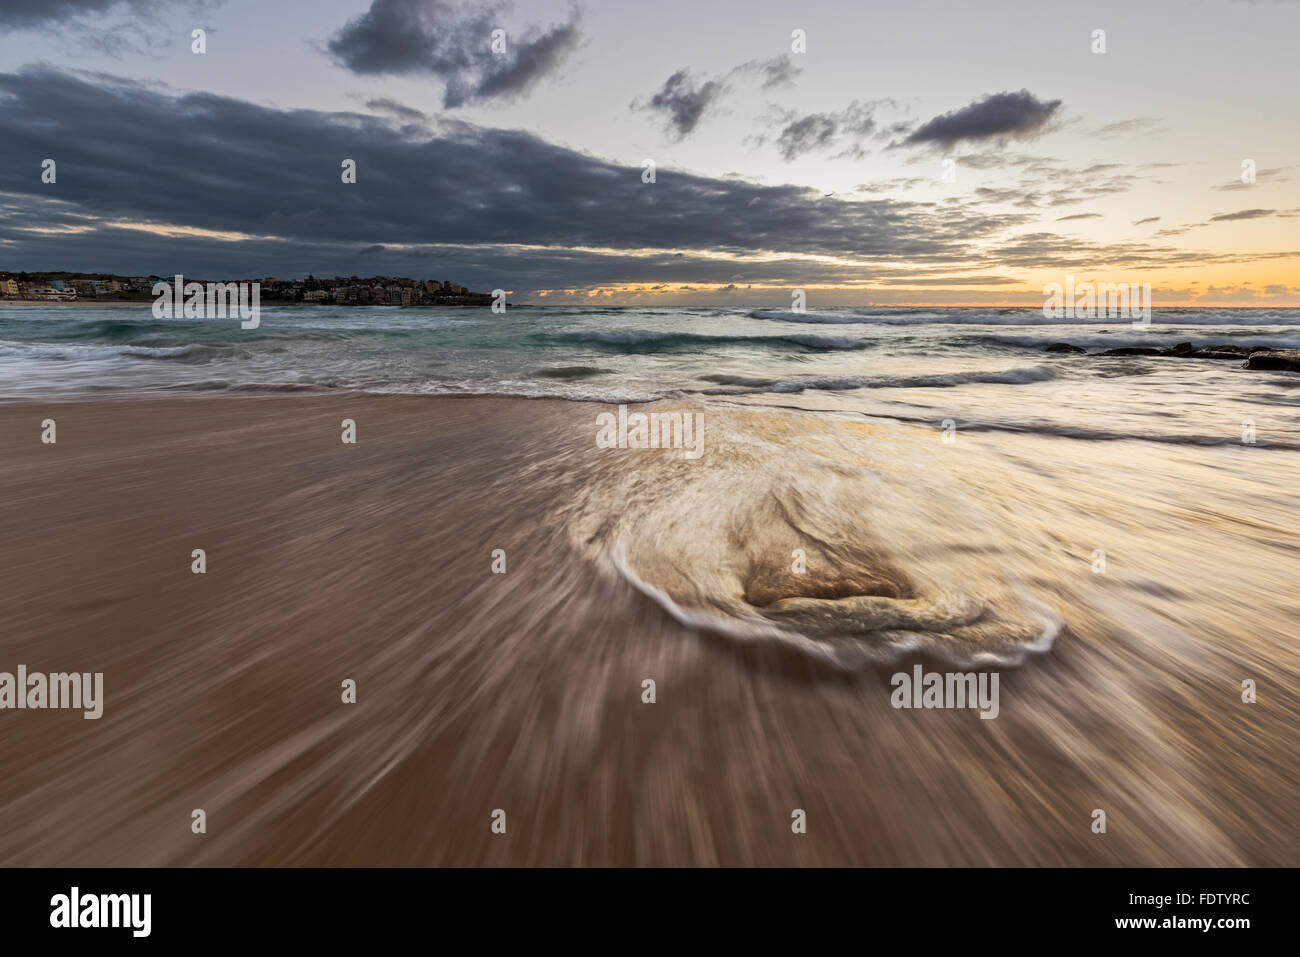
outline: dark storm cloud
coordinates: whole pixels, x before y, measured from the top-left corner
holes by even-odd
[[[503,15],[510,5],[500,2],[474,11],[440,0],[374,0],[367,11],[346,24],[329,41],[326,48],[338,64],[359,75],[397,75],[430,74],[444,81],[444,105],[450,108],[475,100],[514,96],[527,91],[540,80],[556,71],[581,38],[576,8],[566,22],[542,28],[533,27],[518,36],[507,30],[505,54],[492,51],[492,31],[504,28]]]
[[[115,220],[183,226],[292,241],[345,244],[348,251],[372,244],[507,244],[732,251],[773,250],[790,253],[916,259],[960,258],[968,243],[997,233],[1016,219],[1002,215],[882,199],[851,203],[814,196],[803,188],[696,176],[660,167],[655,185],[642,183],[640,165],[623,166],[554,145],[522,131],[493,130],[462,123],[443,123],[435,134],[370,115],[277,109],[203,93],[176,95],[122,81],[35,69],[0,77],[0,191],[41,214],[26,225],[83,227],[89,213],[106,249],[115,241],[102,227]],[[23,219],[7,214],[0,221],[0,240],[74,248],[73,236],[23,232]],[[41,184],[41,161],[57,160],[57,184]],[[357,161],[357,184],[340,182],[344,158]]]
[[[1029,138],[1042,132],[1050,121],[1057,115],[1061,106],[1061,100],[1041,101],[1027,90],[988,95],[962,108],[936,117],[923,124],[910,134],[904,142],[908,145],[936,145],[947,149],[961,142],[997,139]]]
[[[485,288],[571,287],[591,283],[670,281],[725,282],[739,271],[751,282],[860,279],[862,266],[800,257],[837,257],[888,266],[998,269],[1003,248],[1017,251],[1017,262],[1054,261],[1064,250],[1093,264],[1107,261],[1105,249],[1055,236],[1024,246],[1006,234],[1033,221],[1037,214],[989,212],[972,202],[845,201],[793,186],[696,176],[660,166],[655,185],[641,182],[640,156],[626,166],[554,145],[522,131],[486,129],[462,122],[444,122],[433,131],[371,115],[276,109],[204,93],[178,95],[108,77],[31,69],[0,80],[0,263],[5,268],[248,276],[356,273],[359,249],[384,247],[364,255],[365,270],[452,279]],[[46,157],[57,161],[57,183],[41,183],[41,164]],[[357,161],[357,183],[341,183],[342,160]]]

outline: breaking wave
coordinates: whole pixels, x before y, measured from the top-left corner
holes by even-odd
[[[945,388],[968,384],[1025,384],[1048,381],[1058,377],[1054,370],[1044,367],[1011,369],[998,372],[962,372],[899,376],[852,376],[771,380],[725,375],[703,376],[703,380],[736,387],[728,390],[704,390],[705,394],[788,393],[798,393],[806,391],[850,391],[860,389],[910,388]]]
[[[707,430],[716,453],[694,462],[669,453],[644,457],[633,471],[611,457],[595,462],[594,476],[565,522],[574,546],[609,573],[627,583],[684,626],[743,644],[774,644],[839,670],[854,670],[917,650],[961,665],[1017,664],[1029,653],[1047,651],[1063,628],[1062,618],[1021,584],[1025,574],[1006,555],[993,560],[970,544],[988,538],[987,517],[934,511],[931,498],[914,495],[914,478],[899,469],[898,448],[891,449],[889,463],[867,459],[869,425],[837,423],[770,410],[710,411]]]
[[[748,312],[748,318],[814,324],[869,324],[899,326],[927,324],[946,325],[1068,326],[1127,326],[1128,319],[1112,317],[1093,319],[1066,318],[1047,319],[1038,308],[995,309],[975,308],[955,308],[942,311],[893,310],[889,311],[852,309],[801,312],[761,309]],[[1300,326],[1300,317],[1295,310],[1253,309],[1248,310],[1164,308],[1152,309],[1151,325],[1192,326]]]

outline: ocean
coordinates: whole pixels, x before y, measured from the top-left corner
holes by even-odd
[[[1294,444],[1295,375],[1245,372],[1235,363],[1133,357],[1093,358],[1044,352],[1048,345],[1065,342],[1093,352],[1127,346],[1228,345],[1256,348],[1300,348],[1300,309],[1158,309],[1148,329],[1135,329],[1127,320],[1050,321],[1030,308],[874,308],[799,312],[759,309],[514,307],[505,315],[465,308],[264,307],[260,328],[245,331],[235,320],[156,320],[146,304],[136,306],[8,307],[0,304],[0,396],[175,390],[338,389],[383,393],[504,395],[616,402],[674,399],[759,404],[785,403],[921,422],[953,418],[962,427],[1211,444],[1240,442],[1241,417],[1270,423],[1259,435],[1259,445]]]

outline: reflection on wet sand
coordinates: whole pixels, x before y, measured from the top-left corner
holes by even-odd
[[[9,864],[1207,864],[1288,864],[1300,852],[1294,609],[1300,570],[1289,451],[1070,440],[1048,435],[964,434],[947,446],[930,426],[734,405],[702,397],[654,408],[703,411],[708,440],[698,462],[671,450],[598,449],[597,406],[586,403],[279,394],[10,404],[0,408],[3,609],[0,613],[0,670],[104,672],[103,718],[58,711],[0,711],[0,861]],[[999,674],[1000,713],[893,708],[891,675],[914,668]],[[41,446],[36,424],[57,417],[58,445]],[[342,418],[358,422],[356,446],[338,441]],[[206,574],[191,574],[192,549],[206,550]],[[791,833],[792,810],[806,811],[807,834]],[[1093,810],[1107,811],[1107,834],[1091,832]],[[341,702],[343,680],[356,680],[357,704]],[[507,834],[491,833],[493,810],[506,811]],[[1256,681],[1258,702],[1242,703],[1242,680]],[[191,811],[202,808],[207,833],[191,833]],[[505,551],[506,573],[492,574],[492,550]],[[655,681],[656,702],[642,703],[644,680]]]

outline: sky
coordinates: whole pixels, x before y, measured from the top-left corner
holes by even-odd
[[[785,306],[800,288],[810,305],[1041,303],[1047,282],[1150,282],[1157,304],[1300,306],[1300,72],[1294,50],[1300,24],[1298,0],[1148,0],[1142,3],[690,0],[483,3],[407,0],[0,0],[0,268],[243,278],[381,274],[452,280],[478,290],[507,289],[515,302]],[[355,161],[355,182],[344,182],[344,160]]]

